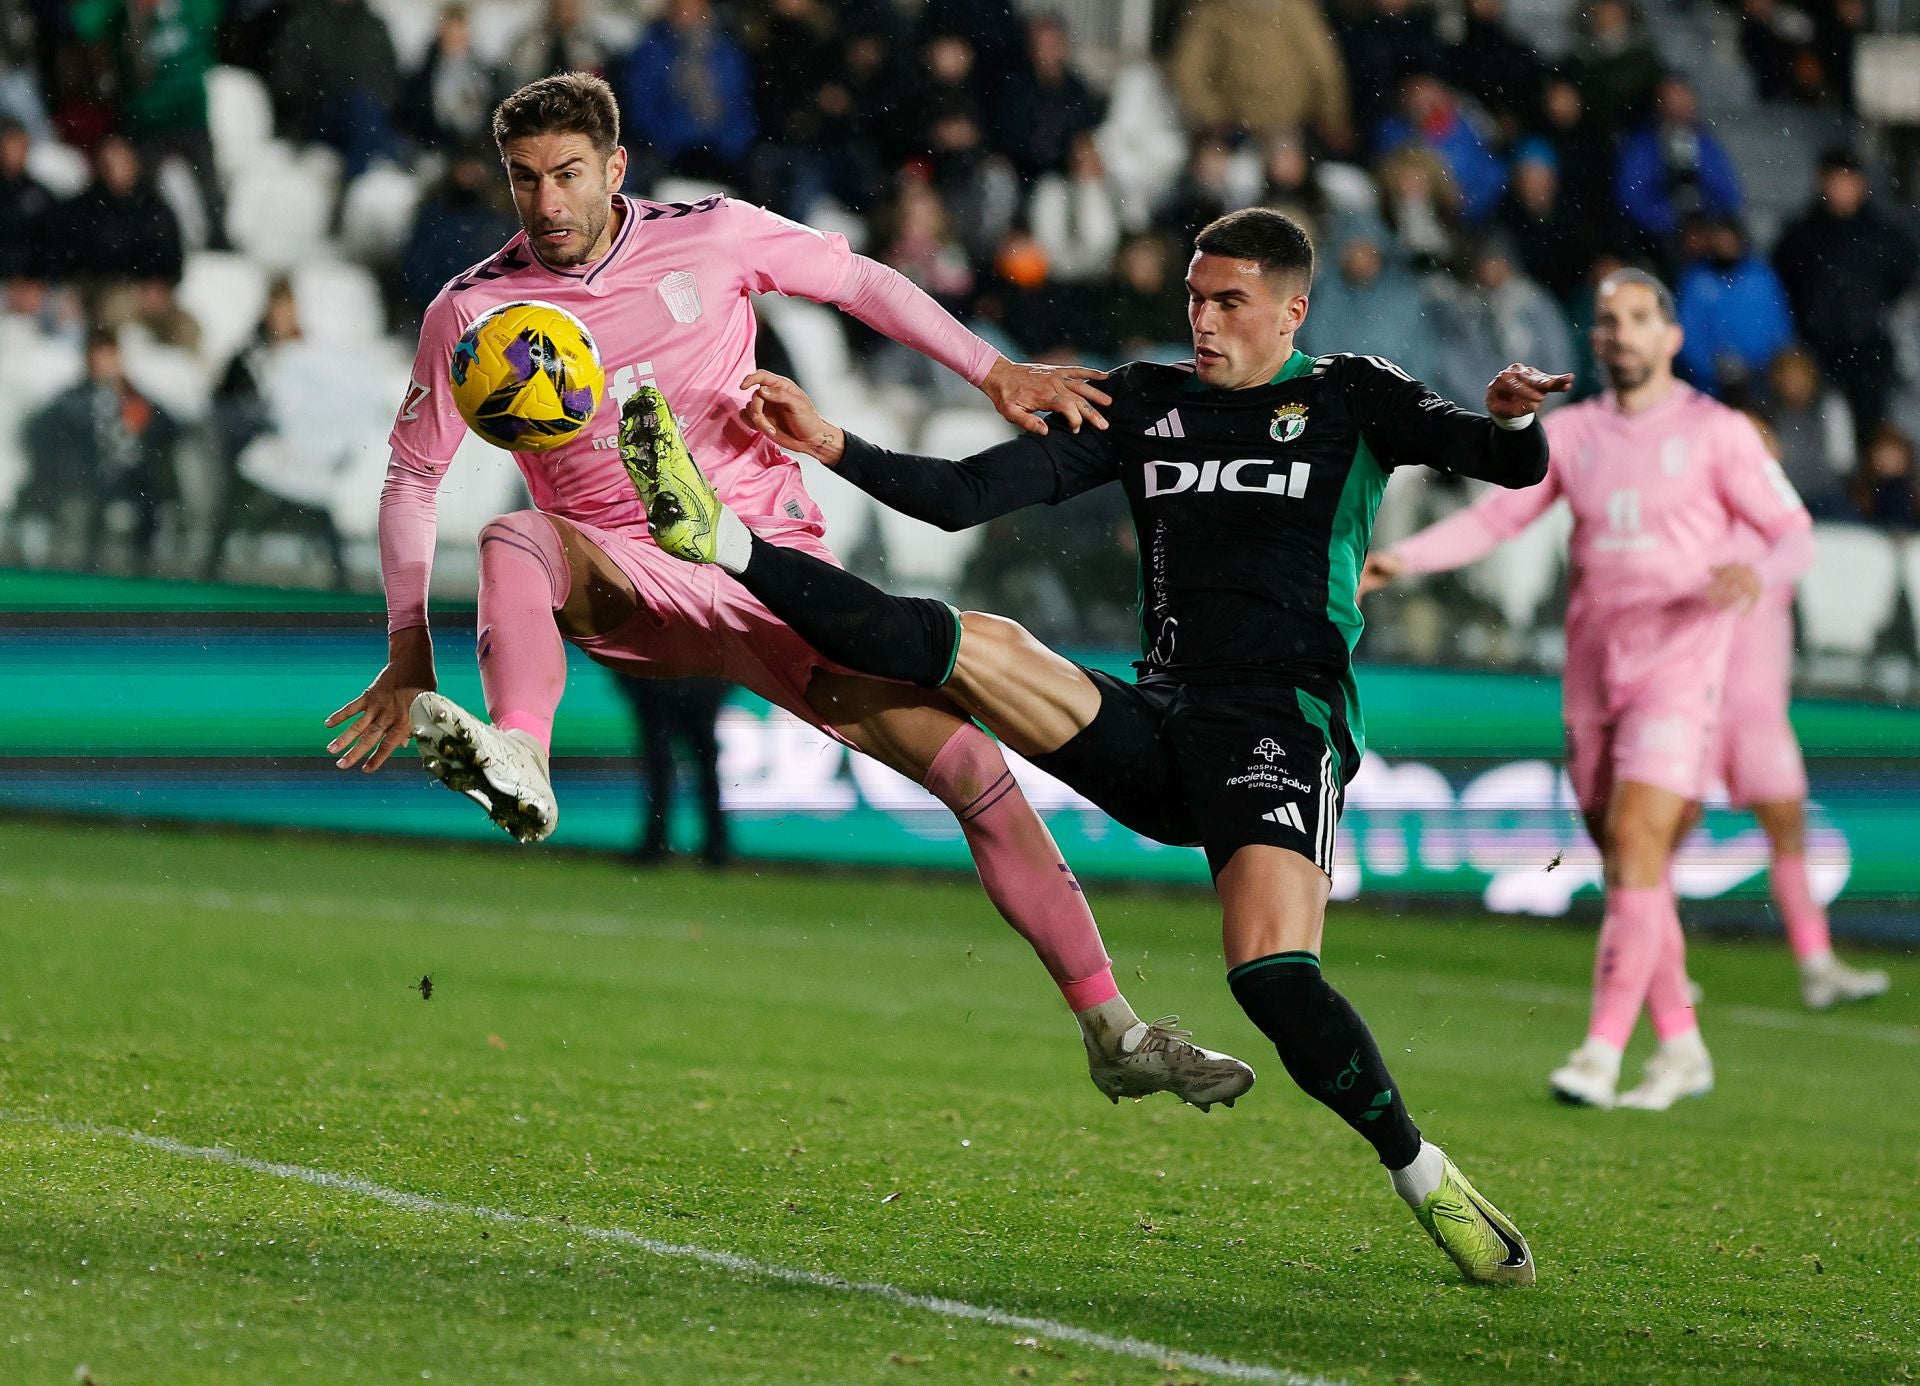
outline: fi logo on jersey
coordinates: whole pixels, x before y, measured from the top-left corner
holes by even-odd
[[[1295,440],[1305,432],[1308,418],[1308,406],[1300,403],[1290,403],[1276,409],[1269,431],[1272,439],[1277,443],[1285,444]]]

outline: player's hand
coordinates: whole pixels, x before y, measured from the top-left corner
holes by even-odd
[[[980,386],[1003,417],[1029,432],[1044,436],[1049,430],[1047,422],[1039,416],[1044,412],[1053,412],[1075,433],[1086,422],[1103,431],[1109,426],[1097,406],[1110,406],[1113,399],[1090,382],[1104,379],[1108,373],[1084,366],[1058,366],[1016,363],[1001,356]]]
[[[1763,585],[1757,572],[1749,565],[1741,563],[1717,565],[1710,570],[1710,580],[1706,595],[1710,604],[1719,609],[1744,609],[1751,606],[1762,594]]]
[[[1369,554],[1363,565],[1358,584],[1357,598],[1362,598],[1388,585],[1399,577],[1404,569],[1404,562],[1390,551]]]
[[[1574,378],[1570,372],[1552,376],[1524,364],[1515,363],[1502,370],[1488,386],[1486,397],[1487,412],[1494,418],[1511,420],[1538,412],[1547,395],[1571,390]]]
[[[752,392],[741,412],[743,420],[787,451],[809,454],[829,466],[836,464],[844,453],[845,432],[826,422],[804,390],[796,382],[772,372],[757,369],[742,381],[740,388]]]
[[[325,719],[329,729],[349,723],[329,745],[329,753],[337,755],[336,767],[345,770],[358,766],[367,773],[377,769],[412,738],[409,710],[416,695],[434,688],[432,673],[409,672],[390,662],[363,693]]]

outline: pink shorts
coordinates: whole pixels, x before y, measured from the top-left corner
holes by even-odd
[[[1736,628],[1723,697],[1720,730],[1709,766],[1710,777],[1724,782],[1733,803],[1743,808],[1762,803],[1802,801],[1809,788],[1803,758],[1789,719],[1793,634],[1791,606],[1784,600],[1763,601],[1741,619]]]
[[[597,545],[629,578],[640,597],[641,609],[624,625],[601,635],[574,641],[597,662],[622,671],[659,677],[713,677],[735,682],[844,742],[807,704],[807,688],[818,671],[852,673],[819,654],[728,574],[716,566],[687,563],[664,553],[646,532],[611,530],[574,520],[567,522]],[[823,537],[803,531],[778,535],[779,542],[839,566]]]
[[[1702,798],[1709,786],[1721,715],[1722,686],[1735,623],[1719,613],[1657,614],[1646,616],[1621,615],[1607,621],[1588,620],[1570,628],[1569,649],[1562,687],[1569,777],[1583,812],[1603,811],[1619,784],[1636,781],[1692,799]]]

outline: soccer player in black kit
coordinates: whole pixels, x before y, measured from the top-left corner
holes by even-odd
[[[811,454],[894,509],[954,530],[1036,503],[1057,503],[1116,479],[1126,491],[1140,543],[1142,656],[1134,684],[1069,662],[1004,617],[956,610],[938,600],[894,597],[816,558],[760,540],[712,497],[659,396],[629,402],[621,445],[662,547],[692,561],[717,562],[826,656],[859,672],[941,689],[1007,743],[1134,830],[1162,842],[1203,846],[1221,899],[1228,982],[1247,1015],[1274,1043],[1290,1077],[1369,1142],[1426,1231],[1472,1281],[1531,1284],[1536,1268],[1523,1236],[1418,1130],[1363,1020],[1321,974],[1320,952],[1338,814],[1365,744],[1350,655],[1362,627],[1355,591],[1381,494],[1393,468],[1419,464],[1517,489],[1541,481],[1548,449],[1534,416],[1548,393],[1568,389],[1572,378],[1511,365],[1488,386],[1485,416],[1459,408],[1376,356],[1302,354],[1293,344],[1307,313],[1314,255],[1308,235],[1286,215],[1258,207],[1225,216],[1200,232],[1187,280],[1195,361],[1175,366],[1129,363],[1108,375],[1104,426],[1023,437],[958,462],[888,453],[825,422],[794,383],[760,372],[746,417],[789,450]]]

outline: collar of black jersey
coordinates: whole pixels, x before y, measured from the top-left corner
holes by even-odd
[[[1246,387],[1250,389],[1264,389],[1292,380],[1309,372],[1316,358],[1296,349],[1277,374],[1262,386]],[[1184,392],[1226,396],[1241,393],[1245,391],[1223,390],[1207,386],[1195,372],[1180,386]]]

